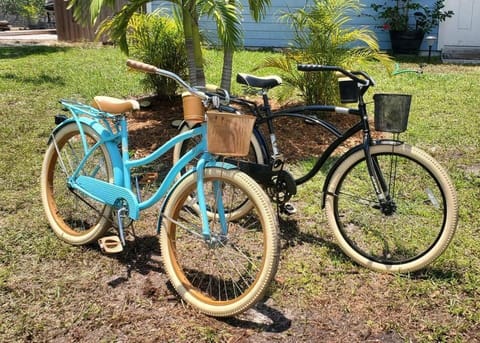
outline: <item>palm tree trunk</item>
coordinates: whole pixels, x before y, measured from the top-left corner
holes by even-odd
[[[229,93],[231,88],[232,73],[233,59],[234,53],[234,49],[225,47],[224,49],[224,53],[223,68],[222,73],[221,88],[227,90]]]
[[[194,20],[192,24],[192,34],[193,40],[194,60],[195,64],[196,82],[194,85],[205,86],[206,81],[205,80],[203,56],[201,45],[201,40],[199,27],[197,22]]]
[[[186,7],[182,7],[183,15],[182,13],[183,19],[183,26],[185,41],[186,53],[187,51],[188,64],[189,78],[190,84],[195,85],[197,84],[195,57],[194,44],[192,26],[192,21],[190,13]]]
[[[205,79],[203,67],[203,55],[201,47],[201,40],[198,22],[198,18],[196,18],[196,5],[193,1],[190,5],[191,9],[187,6],[182,6],[183,16],[183,21],[185,40],[189,67],[190,83],[194,86],[205,86]]]

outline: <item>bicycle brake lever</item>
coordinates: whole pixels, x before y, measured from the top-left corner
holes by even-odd
[[[211,97],[211,102],[213,106],[213,107],[218,109],[219,108],[221,104],[220,97],[215,95]]]

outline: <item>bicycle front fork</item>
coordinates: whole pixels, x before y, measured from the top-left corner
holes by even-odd
[[[378,206],[382,213],[386,215],[392,215],[396,210],[396,206],[393,200],[392,188],[394,185],[394,172],[392,175],[392,170],[394,170],[395,165],[395,161],[391,161],[390,171],[388,183],[385,178],[381,168],[376,157],[371,155],[369,145],[365,143],[364,149],[366,158],[366,162],[369,175],[371,181],[377,197],[379,206]]]
[[[206,242],[210,244],[214,244],[218,241],[224,241],[225,237],[227,237],[227,223],[223,201],[222,192],[222,187],[220,181],[213,181],[213,191],[215,208],[208,209],[213,215],[218,216],[221,227],[221,231],[219,237],[213,237],[210,230],[205,193],[204,180],[204,171],[207,161],[208,155],[203,155],[199,160],[197,164],[197,189],[198,205],[199,207],[202,225],[202,235]]]

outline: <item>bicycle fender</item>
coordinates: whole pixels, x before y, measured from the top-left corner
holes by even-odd
[[[353,154],[358,151],[363,149],[363,144],[359,144],[349,150],[336,161],[332,168],[330,168],[329,172],[325,180],[322,193],[323,193],[322,200],[322,205],[321,203],[322,210],[325,206],[326,198],[328,190],[328,186],[335,170],[348,158]],[[379,145],[400,145],[405,143],[397,140],[385,139],[380,139],[382,140],[377,140],[373,142],[372,146]]]
[[[268,146],[264,137],[257,127],[255,126],[254,126],[252,134],[253,134],[259,143],[261,151],[264,161],[268,161],[269,159],[270,154],[268,148]]]
[[[159,235],[161,228],[162,218],[161,214],[164,212],[166,205],[170,199],[171,195],[182,181],[186,178],[192,174],[197,171],[196,168],[192,168],[179,178],[169,190],[166,195],[160,207],[158,219],[157,224],[157,229],[156,231]],[[240,169],[236,166],[228,163],[215,161],[211,161],[206,164],[205,168],[215,168],[215,167],[229,170]]]
[[[105,145],[110,156],[111,157],[114,177],[114,184],[119,185],[123,184],[122,158],[119,150],[117,146],[114,142],[110,140],[113,136],[111,132],[108,130],[101,124],[97,121],[87,117],[79,117],[77,122],[74,118],[69,118],[65,120],[61,123],[55,127],[52,133],[49,137],[48,144],[51,144],[52,138],[60,129],[69,124],[74,123],[77,125],[82,124],[88,126],[96,132],[99,136],[99,137],[105,141]]]

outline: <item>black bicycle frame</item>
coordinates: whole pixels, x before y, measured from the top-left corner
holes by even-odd
[[[312,115],[308,115],[300,112],[314,111],[319,112],[335,112],[335,106],[309,105],[288,109],[273,113],[269,116],[270,120],[281,117],[294,117],[303,119],[313,123],[319,125],[330,133],[336,138],[318,158],[314,166],[307,174],[296,180],[296,184],[300,185],[311,179],[317,173],[332,154],[335,149],[336,149],[348,139],[358,132],[369,128],[364,125],[368,124],[363,121],[360,111],[356,109],[348,109],[345,113],[360,116],[361,118],[356,124],[343,133],[330,123],[324,120],[318,118]],[[269,120],[268,118],[262,118],[257,121],[258,125]]]
[[[253,177],[256,181],[265,186],[272,186],[272,181],[279,172],[283,172],[297,185],[301,185],[315,176],[336,149],[352,136],[361,131],[363,132],[363,140],[360,145],[351,149],[350,152],[361,148],[365,153],[368,173],[380,204],[383,206],[391,200],[387,183],[384,178],[377,161],[370,155],[370,146],[375,144],[371,139],[366,106],[363,96],[371,85],[370,83],[362,83],[359,88],[358,108],[351,108],[322,105],[312,105],[300,106],[278,111],[272,113],[267,94],[267,90],[262,90],[263,100],[263,105],[259,107],[256,103],[242,99],[237,99],[238,103],[248,106],[257,117],[254,134],[261,146],[264,159],[268,164],[260,164],[248,161],[232,161],[243,171]],[[275,135],[273,121],[281,117],[288,117],[299,118],[320,126],[336,138],[317,159],[314,165],[307,174],[295,180],[288,171],[279,170],[275,165],[277,156],[273,156],[274,151],[269,151],[265,138],[259,130],[257,126],[267,123],[269,135]],[[306,112],[334,112],[340,115],[347,114],[359,116],[359,121],[344,132],[342,132],[330,122],[320,119]],[[324,191],[332,174],[328,173],[324,186]],[[361,83],[355,75],[348,75]],[[367,75],[359,71],[359,75]]]

